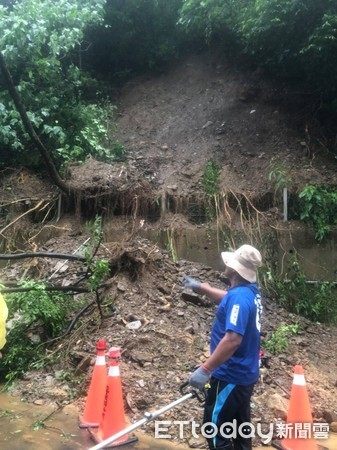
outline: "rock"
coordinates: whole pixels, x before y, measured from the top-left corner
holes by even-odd
[[[41,343],[41,337],[39,335],[30,333],[27,335],[30,340],[32,344],[37,344]]]
[[[289,401],[277,393],[272,394],[268,391],[264,391],[262,395],[253,397],[253,402],[258,405],[266,407],[273,416],[285,420],[287,416]]]
[[[279,417],[282,419],[286,419],[288,410],[289,404],[288,400],[283,397],[279,394],[276,393],[271,395],[268,399],[267,404],[268,407],[275,417]]]
[[[332,422],[330,425],[329,430],[332,432],[337,433],[337,420],[336,422]]]
[[[202,126],[202,130],[203,129],[207,128],[213,124],[213,122],[212,121],[208,121]]]
[[[194,331],[194,329],[193,325],[191,325],[187,327],[183,330],[188,333],[192,334],[196,333]]]
[[[117,289],[122,292],[125,292],[126,290],[125,286],[121,283],[119,281],[117,284]]]
[[[337,413],[331,410],[323,410],[322,415],[322,416],[326,422],[330,423],[337,422]]]
[[[182,295],[183,300],[184,300],[195,305],[204,306],[208,306],[205,301],[203,301],[201,297],[195,294],[191,294],[183,292]]]
[[[197,449],[206,448],[205,441],[206,440],[202,437],[194,438],[194,437],[188,440],[188,444],[190,448],[195,448]]]
[[[171,294],[171,290],[168,286],[164,285],[158,285],[157,288],[159,291],[165,295],[169,295]]]
[[[87,371],[88,368],[91,364],[92,359],[91,356],[86,356],[88,357],[83,358],[77,366],[75,370],[75,374],[78,375],[79,375]]]
[[[142,322],[139,320],[135,320],[137,321],[130,322],[125,325],[126,328],[130,330],[137,330],[142,327]]]
[[[54,380],[53,376],[49,375],[47,375],[45,381],[45,385],[47,386],[51,386],[55,384],[55,378]]]
[[[35,399],[33,403],[36,405],[40,405],[41,406],[45,404],[45,401],[42,399],[37,399],[36,401]]]
[[[141,380],[137,380],[136,382],[139,387],[144,388],[145,384],[144,380],[142,378]]]

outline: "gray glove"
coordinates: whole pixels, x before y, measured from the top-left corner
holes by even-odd
[[[199,289],[201,284],[199,281],[193,278],[186,276],[185,276],[183,280],[183,285],[185,289],[190,289],[194,291]]]
[[[203,366],[201,366],[193,372],[189,379],[189,384],[193,387],[197,388],[201,391],[204,389],[206,384],[208,384],[211,373],[211,372],[203,368]]]

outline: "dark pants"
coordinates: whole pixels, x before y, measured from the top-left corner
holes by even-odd
[[[210,382],[210,387],[207,392],[207,396],[205,404],[203,424],[210,423],[216,425],[216,427],[211,425],[205,427],[205,433],[214,434],[214,430],[218,430],[217,436],[206,438],[210,450],[252,450],[252,439],[243,435],[245,431],[249,435],[252,431],[250,427],[243,428],[243,433],[239,433],[239,428],[242,423],[246,422],[250,422],[250,400],[252,395],[254,384],[246,386],[232,384],[212,378]],[[230,423],[221,432],[220,426],[226,423]],[[231,436],[236,430],[236,437]]]

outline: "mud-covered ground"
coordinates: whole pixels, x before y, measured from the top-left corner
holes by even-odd
[[[71,165],[67,179],[82,189],[86,200],[70,209],[47,177],[39,178],[25,170],[8,169],[1,174],[0,194],[1,204],[0,229],[6,251],[44,251],[72,254],[89,236],[85,220],[98,214],[109,220],[109,227],[124,230],[112,240],[105,236],[96,256],[110,261],[110,275],[99,292],[106,317],[102,318],[95,302],[75,323],[70,333],[52,348],[60,355],[59,362],[37,373],[28,373],[25,379],[16,383],[13,392],[28,402],[66,404],[72,402],[83,409],[95,356],[95,347],[98,339],[106,339],[108,346],[120,346],[122,350],[121,367],[126,414],[131,422],[142,418],[145,411],[155,410],[180,397],[179,384],[188,379],[193,367],[207,358],[209,335],[215,309],[207,299],[183,290],[182,279],[187,274],[220,287],[224,287],[221,273],[198,263],[172,260],[171,255],[152,242],[140,238],[139,231],[154,225],[153,218],[148,219],[139,198],[149,198],[149,209],[157,198],[178,198],[175,203],[184,205],[183,198],[202,191],[202,178],[207,162],[213,160],[220,166],[219,190],[256,198],[276,189],[270,173],[275,166],[277,176],[287,176],[289,189],[297,190],[309,182],[333,183],[337,163],[330,158],[317,131],[317,125],[294,96],[263,81],[259,75],[243,73],[213,55],[199,55],[179,64],[166,74],[154,78],[138,79],[129,83],[118,95],[117,137],[127,150],[128,162],[111,165],[91,160],[82,165]],[[253,421],[267,424],[286,415],[294,365],[299,363],[303,365],[315,421],[337,422],[337,329],[310,322],[285,311],[264,293],[264,316],[262,324],[262,345],[280,325],[300,324],[299,333],[289,337],[289,346],[282,355],[270,355],[270,367],[256,386],[252,404]],[[0,269],[1,282],[16,283],[23,275],[44,281],[57,270],[56,260],[36,258],[13,262]],[[167,413],[163,419],[201,421],[202,409],[195,400]],[[80,263],[69,262],[52,277],[53,282],[64,286],[75,281],[84,270]],[[162,217],[157,218],[156,227],[194,227],[180,208],[178,216],[161,208]],[[262,215],[265,228],[281,218],[281,213],[274,205]],[[185,439],[192,448],[203,448],[203,441],[195,441],[191,436]],[[80,300],[84,294],[76,294],[74,301]],[[95,299],[87,294],[87,303]],[[125,209],[131,216],[120,215]]]
[[[182,278],[186,274],[220,287],[224,287],[221,273],[199,264],[183,261],[173,262],[168,253],[160,249],[150,241],[138,239],[123,243],[104,243],[97,256],[108,259],[113,274],[100,291],[104,314],[110,316],[102,319],[95,303],[76,323],[70,335],[57,343],[57,351],[60,355],[59,362],[37,373],[30,373],[21,381],[16,384],[13,393],[28,402],[66,404],[73,402],[82,410],[84,406],[91,373],[96,354],[95,347],[98,340],[106,339],[108,347],[119,346],[122,350],[121,368],[126,414],[131,421],[139,420],[146,411],[154,411],[180,397],[179,385],[187,380],[194,366],[204,361],[208,354],[209,331],[214,317],[215,308],[208,300],[182,288]],[[280,325],[301,324],[299,333],[289,337],[288,349],[276,356],[265,352],[270,358],[270,368],[263,371],[262,378],[256,386],[252,404],[253,421],[262,423],[267,427],[269,423],[286,416],[294,366],[299,363],[303,365],[315,421],[336,422],[337,379],[336,375],[337,329],[315,324],[287,312],[277,305],[273,300],[264,295],[264,315],[262,325],[263,344]],[[44,245],[45,251],[67,252],[77,249],[86,238],[85,232],[74,236],[73,229],[60,237],[47,241]],[[193,400],[167,413],[161,420],[184,420],[201,422],[202,408]],[[70,285],[77,279],[80,268],[79,263],[68,262],[63,272],[55,275],[52,281],[56,284]],[[44,259],[43,263],[32,265],[31,271],[47,277],[55,272],[55,260]],[[187,436],[186,440],[193,448],[203,448],[202,442]],[[76,374],[81,380],[81,386],[77,385],[74,378],[69,379],[66,373]],[[27,268],[27,263],[14,266],[20,272]],[[77,225],[66,221],[62,225],[65,229]],[[177,430],[172,426],[171,435],[177,435]],[[153,426],[147,425],[147,432],[153,432]],[[15,278],[7,271],[8,279]],[[82,293],[75,297],[79,301]]]

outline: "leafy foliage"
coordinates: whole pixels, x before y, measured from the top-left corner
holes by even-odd
[[[86,39],[93,44],[84,55],[84,63],[89,67],[119,81],[124,81],[132,75],[149,70],[155,70],[177,57],[182,39],[181,33],[176,26],[179,16],[178,12],[182,4],[182,0],[108,0],[106,5],[104,27],[98,26],[92,27],[86,34]]]
[[[212,195],[217,193],[218,191],[218,184],[219,180],[220,170],[218,166],[214,161],[211,160],[207,162],[202,179],[202,185],[206,194]]]
[[[80,1],[25,0],[13,4],[11,8],[0,7],[0,47],[13,80],[31,121],[40,138],[51,151],[59,166],[71,160],[83,161],[89,154],[101,159],[110,159],[114,156],[109,148],[107,123],[111,110],[108,104],[87,104],[85,94],[95,87],[92,79],[80,70],[84,31],[89,24],[101,22],[103,16],[105,0],[99,0],[93,3],[88,0]],[[18,162],[32,166],[39,164],[39,159],[32,148],[30,140],[24,129],[17,111],[2,79],[0,77],[0,144],[11,163]]]
[[[337,324],[337,290],[335,284],[327,281],[314,283],[309,283],[297,259],[295,257],[290,263],[286,279],[280,279],[280,277],[269,274],[268,289],[276,295],[280,304],[289,311],[314,321],[333,324]]]
[[[46,354],[47,348],[51,346],[51,342],[62,334],[72,312],[81,308],[86,301],[75,301],[71,296],[54,291],[48,292],[44,283],[31,280],[25,280],[18,284],[25,288],[30,288],[29,292],[8,294],[6,300],[10,314],[8,320],[13,321],[7,336],[7,342],[3,352],[3,357],[0,361],[0,376],[5,376],[8,381],[20,376],[30,369],[44,366],[50,362],[50,358]],[[95,257],[102,238],[101,219],[98,215],[92,223],[88,223],[87,227],[91,233],[90,244],[82,247],[86,260],[85,264],[87,268],[86,278],[90,292],[96,291],[103,281],[110,273],[109,261]]]
[[[298,333],[300,329],[300,324],[294,324],[292,325],[280,325],[263,344],[265,349],[269,352],[273,354],[278,354],[283,353],[287,350],[289,342],[289,338],[293,335]]]
[[[95,254],[96,250],[100,244],[102,238],[101,217],[97,215],[93,222],[86,222],[86,228],[91,232],[92,238],[90,244],[85,247],[85,252],[86,264],[89,275],[88,282],[91,291],[96,291],[102,282],[110,273],[109,261],[102,259],[94,259]]]
[[[34,366],[38,360],[43,359],[45,355],[46,341],[59,335],[66,323],[69,312],[79,305],[69,301],[69,297],[63,294],[47,292],[43,283],[38,283],[33,280],[28,280],[21,283],[22,287],[34,288],[28,292],[11,294],[6,296],[6,299],[10,313],[9,320],[13,320],[13,324],[7,335],[7,342],[3,353],[3,357],[0,361],[0,372],[2,375],[6,374],[6,378],[9,382],[16,377],[21,375]],[[38,335],[42,343],[34,342],[34,334]]]
[[[274,183],[275,189],[275,194],[285,187],[289,186],[292,182],[291,178],[287,172],[286,168],[283,162],[284,161],[280,161],[275,157],[271,159],[270,165],[270,169],[271,169],[268,176],[268,180]]]
[[[255,64],[263,67],[277,77],[285,77],[287,81],[296,80],[309,84],[321,92],[322,96],[331,104],[336,101],[337,93],[336,89],[337,69],[337,3],[333,0],[265,0],[185,0],[183,5],[180,23],[191,33],[203,35],[208,42],[221,42],[226,51],[233,44]]]
[[[308,185],[300,192],[299,196],[301,201],[300,205],[301,211],[300,218],[310,227],[314,228],[317,240],[321,241],[326,238],[330,231],[332,226],[337,224],[337,189],[333,186],[324,186]]]
[[[195,36],[203,36],[208,43],[219,39],[227,46],[233,44],[235,37],[237,27],[244,16],[249,4],[249,0],[184,0],[179,22],[189,33]]]

